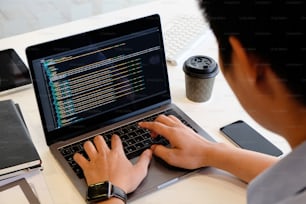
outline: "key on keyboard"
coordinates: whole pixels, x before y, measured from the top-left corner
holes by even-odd
[[[151,137],[149,130],[143,129],[138,127],[138,122],[143,121],[152,121],[160,114],[156,114],[145,119],[143,119],[109,131],[101,133],[101,134],[110,148],[111,144],[111,137],[114,133],[120,136],[124,148],[124,152],[129,160],[138,156],[146,149],[150,148],[152,144],[158,144],[167,145],[170,143],[164,138],[160,136],[153,139]],[[83,147],[84,143],[89,140],[92,141],[95,136],[78,142],[58,149],[68,162],[71,167],[75,172],[79,178],[85,178],[81,169],[76,163],[73,158],[73,155],[77,152],[81,154],[88,159],[88,157]],[[192,127],[188,123],[179,116],[176,112],[172,110],[167,111],[162,114],[169,115],[174,115],[180,119],[187,126]]]
[[[204,19],[202,15],[192,16],[178,16],[173,19],[170,23],[171,25],[165,29],[164,35],[165,43],[166,59],[168,63],[172,65],[176,65],[182,56],[189,50],[201,39],[208,29],[208,25]]]

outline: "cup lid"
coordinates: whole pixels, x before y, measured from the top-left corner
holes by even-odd
[[[210,78],[215,77],[218,73],[219,71],[218,66],[215,60],[214,61],[211,57],[205,56],[192,56],[185,61],[184,64],[183,68],[184,72],[190,76],[200,78]]]

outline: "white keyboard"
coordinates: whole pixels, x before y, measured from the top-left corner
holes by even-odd
[[[202,15],[197,16],[179,16],[175,17],[171,22],[170,20],[169,26],[165,30],[164,35],[166,59],[169,64],[173,65],[177,65],[178,61],[201,39],[209,28]]]

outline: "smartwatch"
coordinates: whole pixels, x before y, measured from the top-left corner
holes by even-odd
[[[125,192],[121,189],[120,188],[115,186],[109,181],[105,181],[103,182],[90,185],[89,184],[87,195],[87,201],[91,203],[108,200],[109,199],[113,197],[119,198],[120,199],[124,201],[125,204],[127,201],[127,196]]]

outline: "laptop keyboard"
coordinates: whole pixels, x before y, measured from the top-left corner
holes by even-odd
[[[170,143],[163,137],[159,136],[153,139],[150,134],[150,131],[139,127],[137,122],[144,121],[152,121],[160,114],[170,115],[174,115],[180,119],[187,126],[192,127],[184,120],[173,110],[167,110],[165,112],[150,116],[150,117],[142,119],[106,132],[101,133],[109,147],[111,146],[111,137],[114,133],[120,136],[124,148],[124,152],[129,160],[138,156],[146,149],[150,148],[154,144],[161,144],[166,146]],[[77,152],[81,154],[86,158],[88,158],[87,154],[83,148],[84,143],[89,140],[92,141],[95,136],[82,140],[65,147],[59,148],[60,153],[62,154],[79,178],[84,178],[82,170],[76,162],[74,161],[73,156]]]

